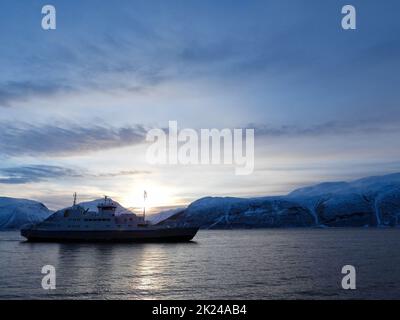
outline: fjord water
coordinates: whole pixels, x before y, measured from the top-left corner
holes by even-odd
[[[0,299],[7,299],[146,299],[358,299],[400,299],[400,229],[366,229],[287,229],[200,231],[193,242],[176,244],[80,244],[28,243],[15,232],[0,232]],[[350,291],[341,289],[341,267],[348,264],[353,265],[357,268],[357,289]],[[41,267],[50,264],[56,268],[56,290],[43,290],[41,286],[42,276]]]

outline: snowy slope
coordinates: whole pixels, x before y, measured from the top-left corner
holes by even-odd
[[[325,183],[314,186],[298,189],[289,194],[288,198],[305,206],[315,214],[319,224],[330,226],[392,226],[400,224],[400,173],[381,176],[376,176],[364,178],[349,182],[329,183]]]
[[[316,226],[339,227],[390,226],[400,225],[400,173],[390,175],[369,177],[349,182],[327,182],[295,190],[287,195],[279,197],[249,198],[251,199],[209,197],[197,200],[190,205],[179,218],[172,216],[170,223],[186,225],[195,225],[204,228],[246,228],[269,227],[297,227]]]
[[[181,219],[178,224],[187,225],[195,225],[204,228],[237,228],[290,227],[306,227],[315,225],[314,218],[309,210],[292,201],[288,201],[281,197],[241,199],[243,198],[231,198],[207,197],[193,202],[184,212]]]
[[[288,194],[291,197],[310,197],[331,194],[365,193],[377,192],[400,187],[400,173],[396,173],[388,175],[368,177],[356,180],[349,182],[327,182],[303,188],[297,189]]]
[[[39,202],[23,199],[17,199],[5,197],[0,197],[0,230],[20,229],[23,225],[28,224],[37,223],[42,221],[52,214],[52,212],[46,206]]]
[[[176,214],[185,210],[185,207],[179,207],[177,208],[172,209],[168,210],[165,210],[155,214],[150,215],[147,217],[146,215],[146,220],[150,222],[152,224],[156,224],[161,222],[167,219]]]
[[[295,197],[309,197],[320,196],[326,194],[330,194],[343,192],[347,192],[350,188],[349,183],[345,182],[324,182],[326,183],[322,183],[315,185],[297,189],[288,194],[290,195],[288,196]]]

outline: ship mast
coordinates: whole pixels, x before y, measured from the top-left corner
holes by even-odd
[[[73,206],[76,206],[77,195],[76,191],[73,195]]]

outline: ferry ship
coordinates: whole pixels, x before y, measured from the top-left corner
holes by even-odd
[[[41,223],[22,228],[21,235],[29,241],[44,242],[184,242],[192,240],[198,231],[198,227],[188,227],[157,225],[152,225],[145,220],[145,212],[142,217],[131,212],[128,213],[116,214],[117,205],[106,196],[102,202],[97,205],[98,212],[89,211],[81,206],[76,204],[76,195],[75,193],[73,206],[56,212]]]

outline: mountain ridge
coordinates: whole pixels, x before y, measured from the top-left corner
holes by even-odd
[[[400,226],[400,172],[388,175],[367,177],[351,181],[325,182],[296,189],[286,195],[248,198],[226,197],[204,197],[194,201],[185,208],[178,208],[160,212],[148,218],[151,223],[165,225],[191,225],[209,229],[250,228],[312,227],[375,227]],[[52,213],[44,204],[31,200],[0,197],[0,229],[20,228],[24,223],[36,223],[45,218]],[[80,203],[86,209],[95,210],[96,206],[102,199]],[[118,212],[132,212],[118,203]]]
[[[37,201],[19,198],[0,197],[0,230],[9,230],[18,229],[22,227],[23,225],[41,222],[54,212],[50,210],[42,203]]]
[[[180,217],[179,221],[174,220],[173,224],[192,225],[198,225],[203,228],[255,228],[304,227],[373,227],[396,226],[400,225],[400,172],[388,175],[367,177],[347,182],[343,181],[335,182],[325,182],[296,189],[286,195],[278,196],[252,198],[206,197],[199,199],[190,204]]]

